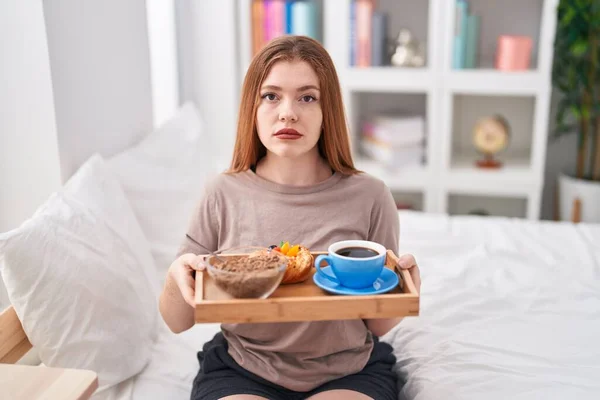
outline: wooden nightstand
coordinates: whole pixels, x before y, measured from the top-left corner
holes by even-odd
[[[52,399],[63,400],[85,400],[90,398],[98,386],[97,374],[91,371],[22,365],[0,364],[0,399],[21,400]]]
[[[84,400],[90,398],[98,386],[97,374],[93,371],[57,368],[52,368],[43,366],[13,365],[32,347],[12,306],[0,313],[0,399],[23,400],[51,399],[62,400]]]

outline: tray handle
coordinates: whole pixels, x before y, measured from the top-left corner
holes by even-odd
[[[401,274],[401,283],[403,292],[409,293],[418,296],[419,294],[410,275],[410,274],[407,270],[403,270],[396,267],[399,261],[399,257],[391,250],[388,249],[386,253],[386,265]]]
[[[205,271],[195,271],[195,299],[196,303],[198,303],[204,300],[204,277]]]

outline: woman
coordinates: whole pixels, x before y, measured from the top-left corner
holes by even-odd
[[[353,166],[339,83],[331,57],[319,43],[307,37],[285,36],[272,41],[253,59],[244,81],[235,148],[230,170],[220,175],[208,186],[191,219],[188,234],[205,247],[214,251],[245,245],[267,246],[282,240],[302,244],[313,250],[324,250],[335,241],[350,239],[374,240],[397,253],[398,248],[399,224],[396,208],[389,189],[379,180],[358,171]],[[192,391],[192,399],[363,399],[392,400],[397,398],[397,380],[392,368],[395,362],[391,347],[377,339],[398,323],[401,319],[382,319],[256,324],[222,324],[222,331],[199,352],[200,369]],[[170,268],[160,302],[161,314],[172,331],[181,332],[193,326],[194,289],[193,270],[198,268],[199,255],[207,252],[187,239]],[[420,283],[418,269],[412,255],[401,256],[400,267],[409,269],[419,287]]]

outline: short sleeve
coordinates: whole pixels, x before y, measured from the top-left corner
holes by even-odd
[[[206,191],[196,206],[190,218],[189,224],[186,232],[182,234],[182,242],[176,256],[178,257],[183,254],[189,253],[198,254],[208,254],[207,250],[216,251],[218,247],[218,223],[216,210],[215,197],[213,193]],[[199,246],[187,237],[186,233],[196,241],[203,245],[203,247]]]
[[[375,200],[371,213],[371,217],[369,233],[369,240],[379,243],[398,255],[399,241],[399,218],[397,208],[391,192],[387,186],[383,185],[383,189],[381,193]]]

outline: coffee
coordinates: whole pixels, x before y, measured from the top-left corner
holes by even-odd
[[[348,247],[337,250],[336,254],[346,257],[355,258],[365,258],[377,256],[379,253],[373,249],[362,247],[354,246],[356,247]]]

